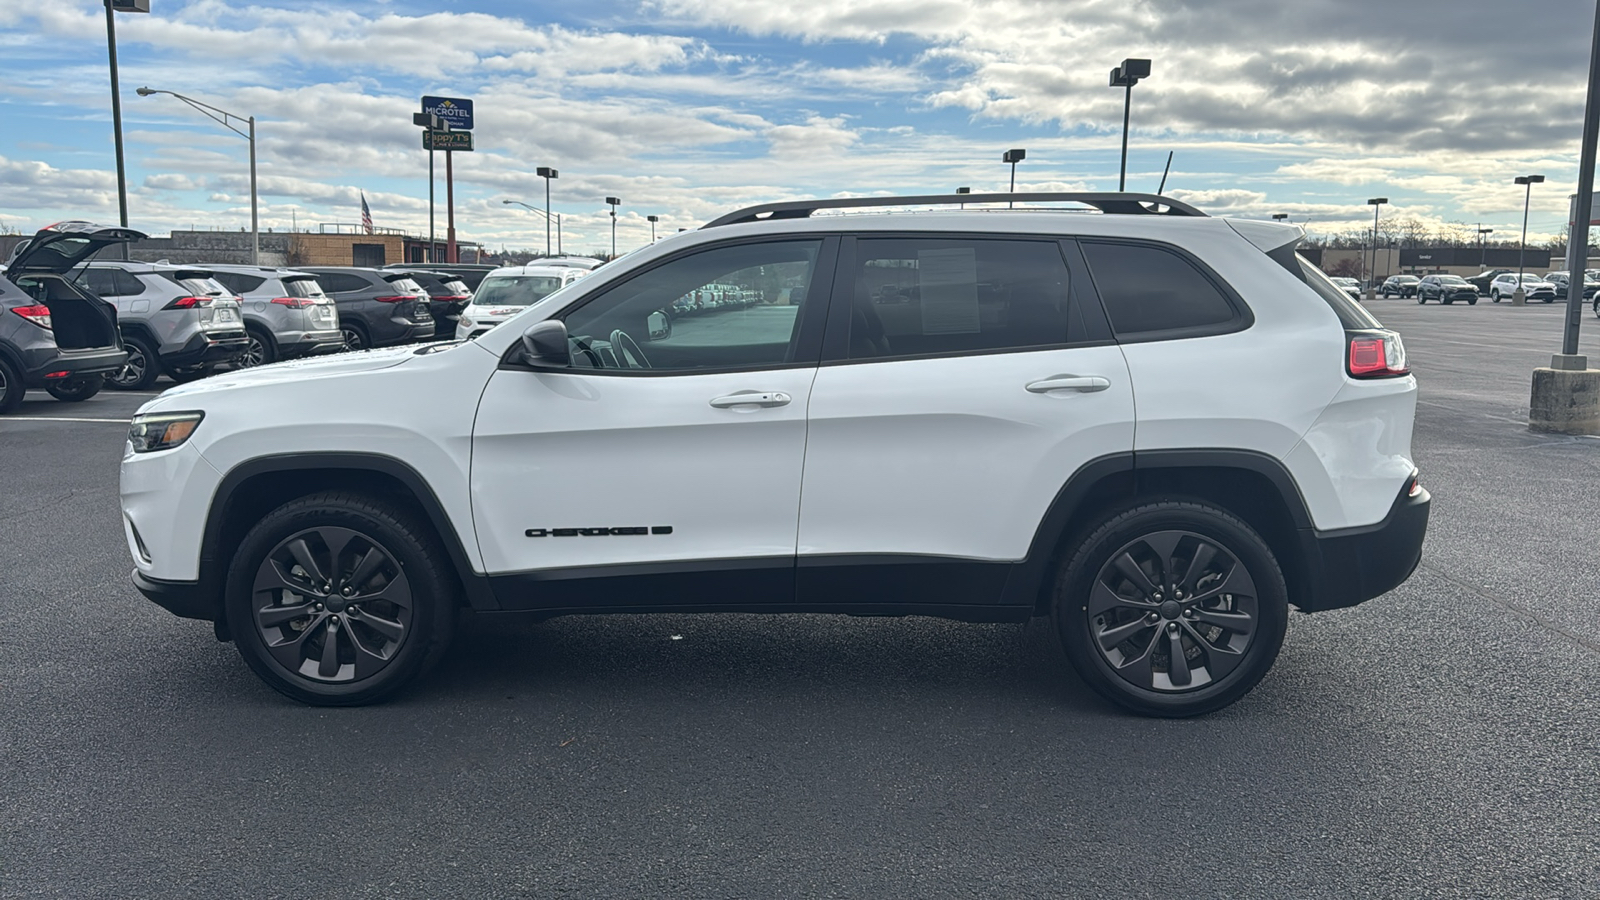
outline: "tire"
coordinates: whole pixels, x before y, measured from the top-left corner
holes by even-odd
[[[365,330],[360,326],[353,323],[341,323],[341,332],[344,339],[346,352],[367,349],[371,347],[370,340]]]
[[[193,366],[168,368],[166,374],[174,381],[180,384],[188,383],[208,377],[216,373],[216,364],[204,364]]]
[[[272,335],[263,329],[253,326],[246,326],[247,341],[246,348],[234,365],[240,369],[251,368],[272,363],[278,359],[276,343]]]
[[[1501,302],[1501,295],[1497,289],[1491,293],[1492,300],[1495,304]]]
[[[1543,299],[1543,302],[1548,304],[1553,303],[1555,298],[1553,297],[1548,297]]]
[[[26,385],[20,372],[5,356],[0,356],[0,414],[12,413],[22,404],[26,391]]]
[[[1598,295],[1592,304],[1592,309],[1597,319],[1600,319],[1600,295]]]
[[[245,662],[266,683],[287,697],[316,706],[355,706],[384,700],[436,664],[452,638],[460,588],[440,541],[423,519],[403,508],[350,491],[325,491],[290,501],[265,516],[244,536],[228,572],[224,605],[230,631]],[[347,576],[357,588],[354,601],[337,584]],[[322,585],[306,574],[313,570],[325,578]],[[342,545],[338,560],[329,551]]]
[[[1478,297],[1471,297],[1466,299],[1469,306],[1476,304]]]
[[[1452,305],[1454,301],[1452,298],[1445,297],[1440,300],[1443,305]]]
[[[1426,297],[1419,293],[1417,296],[1417,301],[1419,305],[1424,305],[1426,302]]]
[[[74,377],[51,383],[46,386],[47,392],[57,400],[65,402],[81,402],[98,394],[106,383],[105,375],[91,375]]]
[[[128,352],[129,357],[122,370],[106,377],[106,386],[119,390],[141,391],[146,390],[154,384],[160,373],[161,365],[155,349],[146,338],[138,336],[124,336],[123,341],[124,349]]]
[[[1285,579],[1268,545],[1245,523],[1226,511],[1199,501],[1161,500],[1112,513],[1074,547],[1057,575],[1051,611],[1073,669],[1102,697],[1133,712],[1160,717],[1187,717],[1215,711],[1240,699],[1258,683],[1276,659],[1286,628],[1288,605]],[[1206,545],[1212,550],[1196,580],[1189,579],[1188,568]],[[1178,640],[1185,666],[1173,668],[1170,640]],[[1156,577],[1152,591],[1140,591],[1131,579],[1138,573],[1150,586],[1152,571]],[[1178,586],[1162,573],[1181,564],[1184,574]],[[1102,639],[1120,634],[1123,640],[1105,649]],[[1233,583],[1234,591],[1218,594],[1217,587]],[[1162,589],[1173,592],[1158,602]],[[1144,599],[1123,599],[1142,592]],[[1208,585],[1195,595],[1196,584]]]

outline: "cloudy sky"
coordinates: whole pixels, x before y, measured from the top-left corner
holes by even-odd
[[[1010,146],[1029,151],[1017,170],[1018,190],[1116,189],[1123,92],[1107,87],[1107,71],[1125,57],[1153,58],[1154,75],[1134,89],[1128,188],[1153,192],[1170,151],[1174,156],[1167,192],[1216,213],[1253,217],[1284,213],[1324,234],[1371,223],[1367,197],[1389,196],[1384,216],[1515,234],[1524,198],[1516,174],[1548,176],[1533,192],[1530,241],[1559,232],[1574,185],[1593,4],[1590,0],[1292,0],[590,0],[581,4],[508,0],[152,0],[153,14],[117,16],[131,225],[148,231],[249,225],[246,143],[169,96],[137,97],[139,85],[179,92],[257,119],[262,229],[357,221],[362,190],[379,225],[427,233],[427,158],[410,118],[424,93],[474,99],[476,152],[455,154],[459,236],[514,248],[543,245],[543,220],[502,200],[544,201],[537,165],[557,167],[552,206],[564,216],[567,250],[607,246],[606,195],[622,198],[619,250],[648,241],[650,213],[671,231],[747,203],[812,196],[1003,189],[1008,173],[1000,154]],[[116,221],[116,201],[104,19],[99,0],[0,0],[0,229],[28,232],[63,217]],[[443,158],[439,157],[439,229],[443,229]]]

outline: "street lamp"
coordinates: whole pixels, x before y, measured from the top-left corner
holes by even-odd
[[[151,96],[157,94],[168,94],[184,102],[240,136],[246,138],[249,144],[252,250],[251,265],[259,265],[258,195],[257,187],[255,121],[253,116],[247,118],[229,113],[216,107],[175,92],[139,87],[136,92],[140,96]],[[232,121],[248,122],[248,131],[241,131]]]
[[[555,168],[541,166],[536,168],[536,175],[545,179],[546,183],[546,195],[545,216],[547,227],[547,257],[551,256],[550,237],[550,181],[559,177],[559,172]]]
[[[1477,230],[1478,237],[1480,244],[1480,271],[1486,270],[1486,240],[1485,236],[1494,232],[1493,228],[1485,228],[1479,227]]]
[[[1367,295],[1368,301],[1376,298],[1376,258],[1378,246],[1378,218],[1381,205],[1388,203],[1388,198],[1370,198],[1367,203],[1374,206],[1374,224],[1372,234],[1372,262],[1369,272],[1369,281]]]
[[[1007,150],[1003,153],[1002,160],[1005,163],[1009,163],[1011,167],[1009,192],[1014,194],[1015,186],[1015,170],[1016,164],[1026,158],[1026,150],[1021,148]],[[1014,207],[1014,200],[1007,203],[1009,208]]]
[[[651,243],[653,244],[656,240],[656,223],[660,222],[660,217],[657,215],[647,215],[647,220],[651,225]]]
[[[1525,295],[1521,286],[1521,282],[1524,269],[1524,262],[1529,202],[1531,198],[1531,185],[1544,182],[1546,178],[1542,175],[1516,176],[1514,183],[1525,186],[1525,202],[1521,241],[1519,249],[1519,270],[1518,287],[1513,296],[1514,303],[1524,299]]]
[[[530,211],[545,217],[547,224],[547,257],[549,256],[548,249],[548,232],[552,214],[524,202],[510,199],[503,199],[502,204],[512,204],[521,206]],[[556,232],[556,247],[558,255],[562,253],[562,215],[556,212],[553,216]]]
[[[1124,60],[1120,66],[1110,70],[1110,87],[1125,87],[1125,102],[1122,138],[1121,163],[1119,179],[1119,191],[1125,190],[1126,163],[1131,96],[1131,87],[1150,75],[1151,67],[1151,60],[1130,58]]]
[[[120,102],[119,74],[116,47],[114,12],[150,13],[149,0],[104,0],[108,46],[109,67],[114,131],[115,156],[118,190],[119,222],[122,228],[128,228],[127,197]],[[129,259],[129,242],[120,242],[121,252],[123,260]]]
[[[607,196],[604,201],[611,206],[610,214],[611,218],[611,236],[612,238],[611,255],[612,260],[616,258],[616,223],[617,207],[621,202],[619,198]]]

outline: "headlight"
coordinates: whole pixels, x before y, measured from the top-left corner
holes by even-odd
[[[471,318],[464,314],[459,319],[459,323],[469,328],[475,327],[475,323]]]
[[[134,452],[141,453],[174,448],[181,445],[192,435],[205,415],[202,411],[159,413],[136,416],[133,420],[129,435]]]

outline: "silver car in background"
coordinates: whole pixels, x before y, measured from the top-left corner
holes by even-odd
[[[335,302],[326,296],[314,275],[292,269],[238,265],[213,265],[208,267],[216,279],[239,297],[247,339],[246,349],[236,365],[247,368],[287,359],[344,350],[344,343]]]
[[[128,261],[96,261],[80,271],[76,281],[117,307],[119,329],[128,360],[123,370],[107,378],[107,387],[125,390],[145,390],[152,386],[162,373],[181,383],[210,375],[219,364],[235,362],[246,349],[247,338],[237,297],[212,277],[209,268]]]

